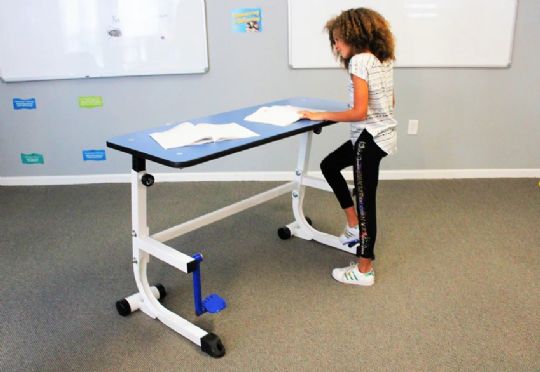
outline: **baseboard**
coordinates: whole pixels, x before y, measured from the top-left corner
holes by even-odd
[[[383,170],[380,174],[381,180],[441,179],[495,178],[540,178],[540,169],[433,169],[429,170]],[[198,173],[158,173],[154,174],[156,182],[185,182],[218,181],[222,182],[229,181],[291,181],[295,173],[291,172],[220,172]],[[130,183],[130,174],[104,174],[102,175],[42,176],[8,177],[0,177],[0,186],[24,186],[47,185],[67,185],[109,183]],[[343,171],[345,179],[352,180],[352,171]],[[322,177],[320,170],[319,172],[309,172],[313,176]]]
[[[482,178],[540,178],[540,169],[430,169],[426,170],[395,170],[381,171],[380,178],[387,180],[427,179],[459,179]]]

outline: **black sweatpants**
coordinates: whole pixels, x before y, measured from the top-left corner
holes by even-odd
[[[354,183],[356,190],[356,209],[359,221],[360,234],[359,239],[360,244],[357,251],[357,256],[375,260],[374,247],[377,233],[376,218],[376,193],[379,175],[379,167],[381,159],[387,155],[375,142],[371,134],[364,129],[354,146],[350,140],[346,142],[330,154],[321,162],[320,166],[324,176],[339,201],[341,208],[345,209],[354,206],[353,201],[346,182],[340,171],[349,166],[353,166],[354,178]]]

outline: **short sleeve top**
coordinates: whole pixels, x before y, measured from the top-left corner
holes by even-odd
[[[397,149],[397,134],[396,130],[397,122],[393,116],[393,96],[394,92],[393,81],[393,64],[390,60],[382,63],[372,53],[361,53],[353,56],[348,65],[349,79],[348,89],[349,93],[349,105],[353,108],[354,100],[354,88],[352,80],[352,75],[359,77],[367,82],[369,94],[367,116],[365,120],[351,123],[351,139],[354,145],[363,130],[366,129],[373,137],[376,144],[384,151],[388,154],[393,154]]]

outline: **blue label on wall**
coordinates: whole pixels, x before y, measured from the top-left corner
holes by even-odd
[[[21,152],[20,157],[21,155],[21,160],[23,164],[44,164],[44,158],[42,154],[36,153],[30,153],[26,154]]]
[[[13,106],[14,110],[19,110],[26,109],[30,110],[32,109],[36,109],[36,102],[35,98],[24,99],[18,98],[13,98]]]
[[[106,160],[106,155],[105,150],[83,150],[83,160],[86,161],[102,161]]]

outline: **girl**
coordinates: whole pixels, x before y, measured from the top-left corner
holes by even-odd
[[[367,286],[374,284],[374,271],[372,265],[376,235],[376,194],[380,162],[383,157],[396,151],[396,121],[393,117],[394,100],[393,85],[394,38],[384,17],[377,12],[366,8],[345,10],[338,16],[328,21],[325,28],[329,34],[330,43],[334,53],[349,73],[349,110],[341,112],[317,112],[301,111],[302,117],[312,120],[325,120],[337,122],[350,122],[351,132],[351,140],[346,142],[325,158],[321,163],[321,169],[325,178],[333,190],[347,218],[347,225],[340,239],[343,244],[357,244],[358,263],[352,263],[349,267],[333,269],[332,275],[335,279],[343,283]],[[346,182],[340,172],[344,167],[353,166],[356,195],[356,210]]]

